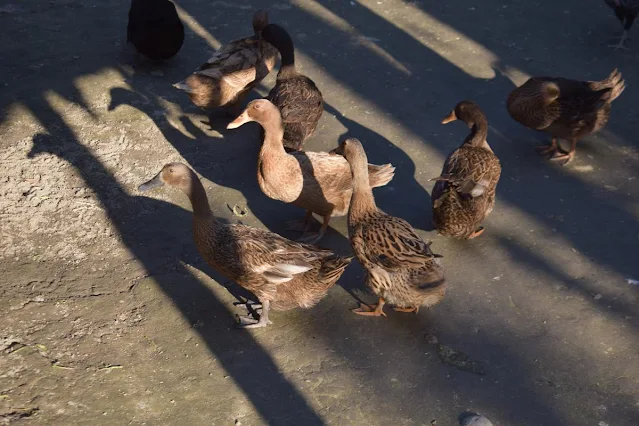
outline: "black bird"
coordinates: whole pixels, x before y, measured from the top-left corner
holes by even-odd
[[[639,13],[639,0],[605,0],[606,4],[614,10],[615,14],[620,21],[624,28],[624,31],[620,41],[617,45],[610,46],[616,49],[628,48],[624,45],[628,37],[628,33],[635,19]]]
[[[127,42],[131,42],[139,53],[153,60],[166,60],[176,55],[182,46],[184,39],[184,26],[179,18],[174,4],[168,0],[132,0],[129,15],[129,20],[127,30]]]

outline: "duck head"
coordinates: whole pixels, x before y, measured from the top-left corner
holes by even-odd
[[[239,127],[246,123],[253,121],[257,122],[261,124],[272,122],[281,122],[281,117],[279,109],[271,102],[265,99],[259,99],[250,102],[245,110],[235,119],[227,125],[227,129],[234,129]]]
[[[155,177],[139,186],[138,191],[145,192],[164,185],[174,187],[186,192],[190,188],[193,176],[193,173],[188,166],[181,163],[176,162],[166,164],[162,169]]]
[[[459,119],[459,120],[463,121],[471,128],[476,125],[486,122],[486,117],[478,105],[471,101],[465,100],[458,103],[452,111],[442,120],[441,124],[446,124]]]

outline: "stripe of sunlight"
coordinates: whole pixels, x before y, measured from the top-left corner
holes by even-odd
[[[412,75],[411,71],[384,49],[375,44],[374,39],[363,35],[352,27],[349,23],[323,6],[319,2],[311,1],[293,0],[290,2],[300,9],[315,16],[323,21],[328,25],[336,28],[350,35],[354,43],[364,46],[388,63],[394,68],[407,75]]]
[[[214,37],[202,26],[198,22],[195,18],[194,18],[175,1],[173,1],[179,16],[184,23],[196,34],[208,43],[213,49],[217,50],[222,44]]]
[[[422,136],[414,133],[400,124],[395,120],[390,112],[382,109],[375,103],[351,90],[340,81],[335,79],[330,72],[307,56],[300,52],[298,55],[304,65],[305,71],[310,77],[320,76],[325,85],[322,89],[325,93],[325,100],[342,114],[349,117],[357,116],[366,117],[370,110],[374,112],[374,127],[370,128],[394,144],[401,140],[402,144],[401,149],[414,161],[418,159],[428,158],[426,169],[421,171],[439,173],[444,160],[444,155],[428,143],[424,143]],[[575,265],[595,265],[597,271],[601,271],[602,265],[593,263],[587,256],[575,251],[570,240],[550,231],[544,232],[543,238],[547,241],[547,245],[566,248],[571,250],[562,250],[560,254],[551,256],[543,252],[538,253],[549,265],[568,274],[579,274],[579,269]],[[546,224],[525,213],[519,208],[507,202],[502,199],[498,201],[498,208],[503,215],[517,219],[509,222],[510,226],[506,226],[501,230],[504,235],[509,235],[513,233],[512,223],[516,223],[519,231],[513,238],[522,244],[533,245],[542,237],[539,233],[533,234],[531,230],[536,229],[547,229]],[[624,283],[624,277],[619,276],[617,282]],[[500,227],[496,221],[489,226]],[[363,125],[362,120],[354,119]],[[608,271],[617,275],[614,270]]]
[[[494,77],[496,72],[500,72],[516,86],[523,84],[531,75],[522,70],[511,66],[506,66],[497,70],[493,67],[499,63],[499,57],[493,52],[462,33],[426,13],[415,5],[396,0],[405,9],[398,13],[392,13],[396,8],[388,7],[388,2],[394,0],[386,0],[384,5],[377,6],[376,1],[368,1],[360,0],[358,4],[405,32],[417,41],[437,54],[441,57],[473,77],[490,79]],[[627,188],[627,183],[617,181],[613,184],[602,181],[596,173],[588,173],[594,170],[592,165],[576,166],[562,170],[574,178],[605,191],[616,191],[618,186],[623,186]],[[637,217],[637,203],[627,199],[620,202],[626,212]],[[628,153],[624,152],[624,157],[636,163],[638,160]],[[506,136],[500,134],[498,130],[491,126],[491,130],[499,136],[507,140]],[[620,165],[631,175],[629,164]],[[473,60],[468,62],[467,57],[469,53],[473,53]],[[615,143],[611,146],[627,146],[627,143]],[[598,138],[603,138],[606,133],[601,133]],[[606,139],[610,139],[610,133],[607,133]],[[628,151],[625,147],[622,151]]]
[[[393,11],[396,7],[388,7],[389,0],[385,1],[383,5],[372,5],[376,2],[369,2],[371,6],[360,0],[358,3],[383,19],[396,26],[420,43],[468,74],[476,78],[491,79],[495,77],[495,71],[492,66],[499,62],[499,57],[491,51],[448,25],[429,15],[414,5],[397,1],[403,9],[398,13]],[[521,77],[526,74],[519,70],[511,68],[509,73],[513,74],[520,83],[529,77]],[[468,56],[471,52],[474,60],[468,61]]]

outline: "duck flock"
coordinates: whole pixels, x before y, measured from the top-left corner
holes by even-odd
[[[333,216],[347,216],[349,239],[356,257],[366,271],[366,284],[379,297],[376,305],[361,305],[352,312],[367,316],[385,316],[385,303],[400,312],[418,312],[421,306],[431,307],[444,298],[447,284],[441,259],[405,220],[385,213],[377,207],[372,189],[389,184],[396,171],[391,164],[369,164],[364,144],[355,138],[345,140],[330,152],[303,152],[304,141],[315,132],[323,111],[323,97],[316,84],[296,69],[293,41],[284,27],[268,22],[267,12],[260,10],[253,15],[253,35],[227,43],[192,74],[174,86],[187,94],[193,104],[207,110],[221,108],[234,117],[227,127],[233,129],[253,120],[261,125],[263,142],[258,159],[257,178],[262,192],[270,198],[295,205],[306,211],[305,218],[290,225],[303,235],[295,242],[265,229],[220,223],[212,214],[204,188],[194,171],[182,163],[167,163],[156,176],[138,188],[143,192],[166,184],[179,189],[189,197],[193,208],[195,244],[203,257],[216,271],[253,293],[260,302],[244,304],[248,314],[240,317],[239,327],[254,328],[270,325],[269,311],[313,307],[338,280],[353,259],[316,246],[323,236]],[[512,118],[526,127],[551,134],[551,144],[538,148],[541,154],[567,165],[574,157],[578,140],[603,128],[611,112],[611,104],[626,88],[620,72],[615,69],[602,81],[580,81],[557,77],[533,77],[508,95],[507,108]],[[433,222],[439,234],[460,239],[474,239],[484,232],[481,222],[493,211],[501,169],[499,160],[487,142],[488,122],[481,108],[472,101],[463,100],[442,120],[443,124],[461,119],[471,130],[458,149],[448,155],[432,192]],[[128,40],[139,53],[154,60],[166,60],[177,54],[184,42],[184,28],[170,0],[132,0],[129,16]],[[624,25],[624,36],[616,48],[625,48],[626,34],[639,10],[639,0],[606,0]],[[275,84],[266,98],[243,104],[246,97],[275,67],[279,53],[281,63]],[[314,225],[313,213],[323,218],[319,232],[310,232]],[[559,144],[559,138],[572,143],[566,153]]]

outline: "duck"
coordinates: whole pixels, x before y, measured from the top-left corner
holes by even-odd
[[[639,14],[639,0],[605,0],[605,3],[612,9],[622,25],[624,29],[620,40],[618,44],[608,46],[614,48],[615,50],[622,49],[629,50],[626,45],[626,41],[628,38],[628,33],[632,26],[634,21]]]
[[[266,134],[258,157],[257,172],[258,182],[261,189],[269,198],[298,206],[307,211],[301,227],[292,227],[288,228],[306,232],[313,213],[322,216],[323,222],[319,233],[310,233],[302,237],[302,241],[315,244],[325,235],[331,217],[346,216],[352,193],[352,181],[350,167],[344,157],[326,152],[285,151],[283,141],[285,130],[280,112],[274,104],[266,99],[258,99],[250,102],[244,112],[228,125],[230,130],[252,121],[258,122]],[[392,164],[377,165],[369,164],[369,182],[372,188],[386,185],[393,179],[395,170]]]
[[[127,30],[127,43],[131,43],[137,52],[153,60],[160,61],[167,60],[175,56],[182,47],[184,40],[184,27],[178,15],[174,4],[168,0],[132,0],[129,12],[129,18]]]
[[[480,224],[494,209],[496,194],[496,187],[501,175],[501,163],[487,142],[488,124],[486,116],[477,104],[471,101],[465,100],[458,103],[452,111],[443,119],[442,125],[457,120],[465,122],[471,130],[459,148],[454,151],[447,157],[440,176],[436,180],[431,196],[434,225],[439,234],[456,238],[471,239],[481,235],[485,230]]]
[[[296,308],[309,308],[317,304],[341,276],[354,257],[340,257],[331,251],[292,241],[270,231],[238,224],[222,224],[212,213],[204,187],[195,172],[183,163],[167,163],[155,177],[139,186],[139,191],[145,192],[164,185],[180,190],[187,195],[191,202],[193,211],[193,233],[195,244],[200,254],[214,270],[254,294],[259,299],[259,304],[244,304],[248,311],[251,306],[262,310],[258,321],[248,316],[241,316],[239,326],[245,328],[260,328],[272,323],[269,319],[269,309],[281,311]]]
[[[259,10],[254,13],[252,23],[254,32],[252,36],[235,40],[219,48],[207,62],[202,65],[192,74],[184,80],[174,84],[174,87],[187,93],[192,103],[202,109],[209,110],[219,107],[226,107],[229,113],[235,115],[240,111],[239,107],[247,94],[265,78],[275,66],[278,53],[274,47],[263,39],[262,32],[268,22],[268,13],[264,10]]]
[[[565,165],[572,161],[575,156],[577,142],[584,137],[600,130],[607,124],[611,111],[611,103],[619,97],[625,88],[625,82],[619,70],[615,68],[606,79],[599,81],[580,81],[557,77],[532,77],[521,86],[513,90],[507,98],[507,109],[512,119],[529,128],[548,133],[552,136],[551,145],[537,147],[540,153]],[[567,153],[562,151],[557,141],[561,138],[570,140],[571,148]]]
[[[447,285],[441,260],[441,256],[433,253],[430,242],[425,242],[408,222],[400,218],[386,214],[377,207],[369,180],[369,170],[366,153],[360,141],[351,137],[341,143],[335,152],[345,157],[352,171],[353,193],[348,213],[348,234],[354,253],[366,272],[366,284],[378,296],[378,304],[371,306],[364,304],[353,310],[356,314],[368,316],[386,316],[383,309],[386,303],[392,305],[395,311],[417,313],[421,306],[431,307],[443,299]]]
[[[303,142],[314,133],[323,112],[323,97],[316,85],[310,78],[298,72],[295,63],[294,47],[292,39],[288,32],[278,24],[269,24],[262,30],[262,36],[279,51],[281,58],[281,64],[277,76],[275,85],[270,91],[266,98],[279,108],[284,122],[284,147],[289,150],[301,150]]]

